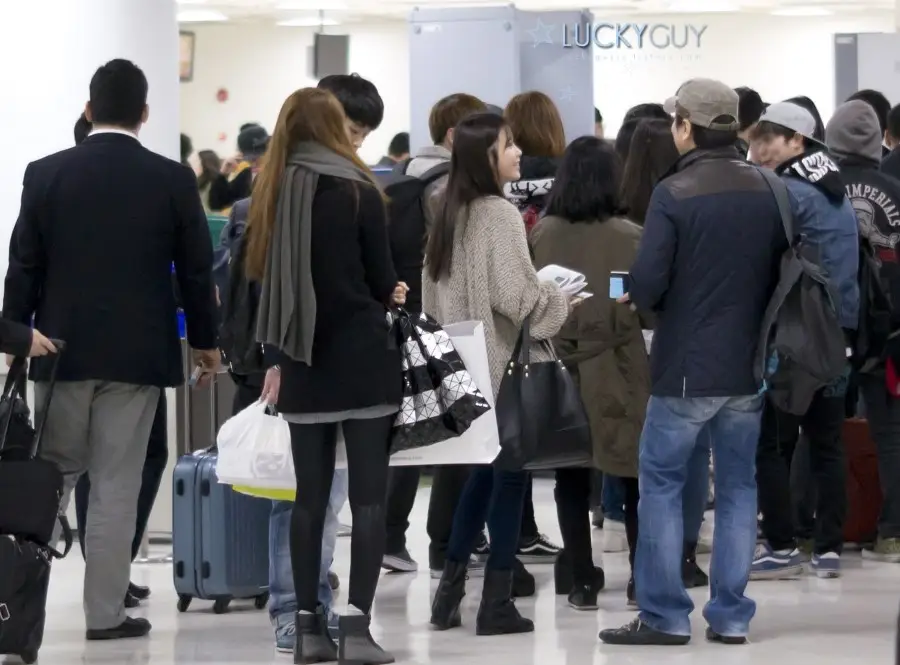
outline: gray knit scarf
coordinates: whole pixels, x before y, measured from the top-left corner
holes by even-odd
[[[352,162],[315,142],[304,142],[295,146],[288,159],[280,185],[275,223],[269,244],[257,320],[257,341],[277,348],[294,360],[311,366],[317,307],[311,267],[312,206],[320,174],[356,181],[370,183],[370,176]]]

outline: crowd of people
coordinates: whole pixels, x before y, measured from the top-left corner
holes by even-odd
[[[568,137],[554,102],[542,92],[523,92],[499,109],[463,91],[435,101],[428,122],[432,145],[410,149],[408,133],[395,136],[385,158],[370,169],[357,152],[384,117],[384,103],[374,84],[358,75],[332,75],[287,97],[271,135],[256,122],[241,126],[236,159],[201,150],[191,168],[191,140],[182,135],[181,165],[141,147],[138,134],[147,117],[147,80],[137,65],[116,59],[99,68],[90,83],[90,100],[75,129],[76,147],[34,162],[26,169],[21,211],[10,244],[0,335],[6,352],[41,357],[56,351],[48,338],[66,339],[41,454],[59,466],[76,498],[86,566],[84,593],[87,640],[145,636],[151,624],[125,613],[151,592],[129,582],[129,570],[159,486],[166,455],[164,388],[184,384],[175,309],[182,309],[194,362],[204,376],[218,372],[222,346],[237,388],[235,412],[262,398],[276,405],[290,426],[297,485],[295,502],[273,501],[270,525],[270,610],[277,650],[294,653],[294,662],[394,662],[368,631],[380,570],[417,571],[405,540],[421,469],[389,467],[388,440],[401,401],[400,360],[385,314],[394,305],[429,314],[441,324],[481,320],[495,398],[524,323],[535,340],[548,341],[576,379],[591,427],[594,467],[556,470],[555,493],[562,548],[543,537],[536,525],[529,472],[457,465],[435,468],[427,521],[429,568],[437,583],[429,621],[437,631],[459,628],[467,578],[484,576],[475,633],[487,635],[533,632],[535,623],[517,610],[514,599],[536,593],[526,564],[553,562],[556,590],[574,610],[595,611],[607,577],[593,562],[591,524],[623,533],[630,566],[625,602],[640,612],[632,623],[599,634],[605,644],[680,645],[690,641],[692,601],[684,589],[709,585],[706,639],[725,644],[745,644],[756,605],[746,594],[748,580],[796,578],[807,566],[822,579],[839,577],[846,515],[844,420],[865,413],[875,440],[884,501],[876,539],[863,556],[900,563],[900,494],[892,484],[900,448],[896,352],[900,178],[900,110],[875,91],[859,91],[825,123],[807,97],[766,104],[756,91],[706,79],[687,80],[665,104],[650,102],[631,108],[614,140],[604,138],[603,117],[596,110],[594,136]],[[824,273],[847,348],[845,369],[837,379],[815,389],[802,415],[775,406],[756,372],[760,332],[786,251],[801,246]],[[335,614],[331,568],[342,506],[349,500],[352,518],[348,612]],[[390,224],[390,184],[407,177],[422,179],[423,229]],[[231,267],[227,292],[216,289],[206,212],[229,214],[221,243]],[[536,273],[552,263],[582,272],[598,294],[586,299],[567,296]],[[707,497],[714,459],[715,525],[710,579],[695,561]],[[252,347],[235,352],[219,329],[251,303]],[[32,367],[38,410],[48,387],[49,360],[38,357]],[[784,185],[797,233],[789,237],[769,171]],[[612,273],[628,273],[627,293],[616,300],[602,293]],[[346,444],[348,470],[334,469],[339,429]],[[538,345],[531,360],[543,360],[548,346]],[[805,478],[792,483],[795,469],[806,466]]]

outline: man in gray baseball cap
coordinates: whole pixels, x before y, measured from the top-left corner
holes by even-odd
[[[796,235],[803,237],[806,257],[815,257],[827,276],[836,301],[839,319],[849,338],[858,326],[860,296],[858,278],[859,241],[856,216],[845,192],[845,184],[838,166],[823,144],[815,139],[816,121],[810,112],[793,102],[779,102],[768,107],[751,133],[751,158],[781,176],[791,196]],[[820,488],[839,488],[845,485],[845,462],[841,431],[845,416],[846,376],[816,392],[807,413],[799,416],[782,412],[768,401],[757,453],[757,474],[764,541],[756,551],[750,579],[784,579],[800,575],[804,569],[790,509],[789,471],[785,466],[785,446],[797,440],[801,426],[809,443],[815,485]],[[815,540],[811,568],[819,578],[834,578],[840,575],[846,500],[845,493],[824,490],[817,493]]]
[[[730,644],[744,644],[756,606],[745,594],[756,537],[756,486],[754,462],[761,424],[762,402],[759,383],[754,377],[754,356],[765,310],[774,288],[767,276],[776,274],[781,256],[788,247],[776,202],[761,173],[747,164],[736,148],[739,94],[724,83],[708,79],[691,79],[682,85],[664,107],[675,116],[670,129],[681,158],[652,191],[638,253],[629,275],[629,294],[620,300],[658,315],[651,356],[651,394],[641,437],[639,539],[633,571],[636,601],[641,611],[638,618],[623,627],[601,631],[600,640],[617,645],[680,645],[690,641],[692,604],[684,588],[681,565],[690,553],[682,550],[684,511],[702,513],[702,503],[692,507],[691,494],[704,495],[711,446],[716,458],[717,523],[713,547],[717,592],[703,611],[708,624],[707,640]]]

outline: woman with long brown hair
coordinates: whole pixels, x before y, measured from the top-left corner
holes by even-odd
[[[257,325],[257,340],[280,351],[281,384],[277,406],[290,426],[297,489],[291,524],[291,558],[297,601],[295,663],[340,662],[378,664],[394,660],[373,641],[368,627],[383,554],[389,434],[401,401],[401,359],[396,345],[391,346],[386,307],[405,302],[406,286],[398,283],[390,254],[384,202],[369,170],[357,156],[345,131],[345,116],[339,101],[327,90],[308,88],[293,93],[284,104],[254,188],[249,218],[246,275],[262,284]],[[325,614],[317,599],[323,529],[340,427],[347,452],[353,531],[348,615],[340,617],[337,648],[328,633]]]
[[[566,148],[566,140],[562,120],[556,105],[546,94],[535,90],[514,96],[508,103],[504,111],[504,117],[509,124],[515,141],[522,151],[520,179],[506,186],[504,192],[507,198],[514,203],[522,214],[529,232],[537,222],[543,211],[545,200],[552,187],[559,162]]]

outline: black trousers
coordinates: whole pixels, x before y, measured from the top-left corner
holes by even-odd
[[[471,472],[471,467],[462,465],[435,467],[427,518],[426,529],[430,541],[429,550],[429,563],[432,570],[443,570],[454,521],[454,515],[463,489]]]
[[[594,577],[594,569],[592,551],[590,515],[592,491],[592,470],[588,468],[570,468],[556,470],[555,500],[564,549],[572,565],[574,581],[578,585],[590,585]],[[625,523],[629,549],[629,563],[633,565],[638,532],[638,520],[637,509],[639,497],[638,482],[636,478],[622,478],[625,489]]]
[[[421,473],[419,467],[409,466],[390,467],[388,482],[388,487],[386,507],[386,539],[385,552],[389,554],[396,554],[402,552],[406,546],[406,532],[409,527],[409,517],[415,501],[419,485]]]
[[[132,547],[132,560],[137,557],[158,492],[168,459],[167,421],[167,402],[164,389],[161,393],[150,435],[142,476],[142,483],[138,497],[137,516]],[[89,506],[90,484],[89,476],[86,472],[79,478],[74,491],[75,496],[77,528],[81,552],[84,557],[85,531]]]
[[[364,613],[370,612],[377,586],[385,545],[385,500],[387,491],[389,438],[394,415],[372,419],[343,421],[342,426],[347,451],[349,501],[352,514],[351,561],[348,602]],[[334,470],[338,423],[304,424],[291,423],[290,428],[297,487],[291,525],[291,558],[298,610],[312,612],[316,610],[321,557],[321,548],[326,508],[329,498]]]
[[[792,497],[790,475],[800,427],[808,440],[810,469],[814,486],[817,490],[814,535],[816,553],[841,552],[843,545],[843,529],[847,502],[845,456],[842,438],[842,426],[845,419],[845,389],[838,385],[820,390],[815,396],[806,414],[797,416],[779,411],[767,401],[764,407],[759,445],[757,453],[757,477],[763,534],[771,547],[776,550],[795,548],[798,535],[795,522],[797,497]]]
[[[533,478],[530,473],[526,486],[526,491],[522,513],[522,519],[520,535],[520,545],[528,545],[538,539],[539,535],[539,531],[536,522],[533,498]]]

